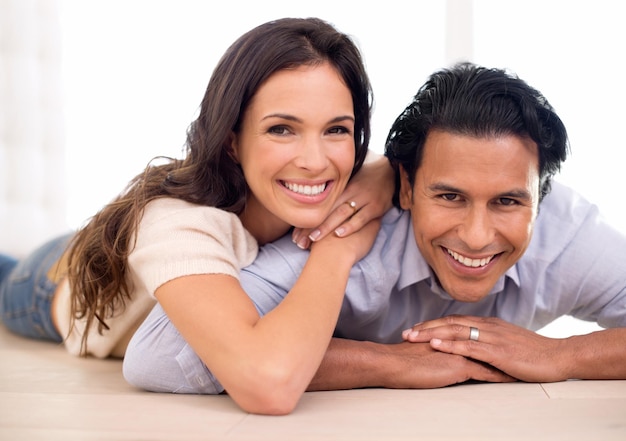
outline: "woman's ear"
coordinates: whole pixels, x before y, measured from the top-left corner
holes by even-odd
[[[399,200],[401,208],[405,210],[409,210],[412,206],[413,202],[413,190],[408,174],[401,164],[398,169],[400,174],[400,183]]]
[[[226,142],[228,146],[227,150],[228,154],[235,163],[239,164],[238,151],[238,138],[237,134],[231,131],[229,138]]]

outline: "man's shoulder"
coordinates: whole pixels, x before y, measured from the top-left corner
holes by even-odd
[[[553,214],[558,213],[572,214],[578,217],[586,215],[590,209],[595,208],[595,205],[590,202],[574,189],[555,180],[552,184],[552,189],[540,204],[540,213],[545,212]]]
[[[368,282],[368,290],[384,292],[397,284],[401,286],[409,285],[430,275],[428,267],[419,250],[415,241],[411,213],[397,208],[392,208],[383,218],[379,233],[369,253],[354,266],[353,275],[361,275]]]
[[[553,182],[551,191],[539,205],[539,212],[534,227],[533,235],[530,246],[525,254],[524,258],[537,258],[553,260],[572,242],[580,230],[590,219],[590,215],[598,213],[597,206],[591,203],[572,188],[557,182]]]
[[[383,216],[380,230],[372,250],[382,247],[386,250],[389,250],[391,244],[402,244],[403,250],[408,237],[412,234],[412,230],[411,215],[409,211],[402,210],[398,208],[394,207]]]

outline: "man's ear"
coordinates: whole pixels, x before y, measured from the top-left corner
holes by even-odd
[[[412,206],[413,202],[413,189],[411,183],[410,183],[408,174],[402,165],[399,166],[400,179],[400,183],[399,200],[401,208],[405,210],[409,210]]]

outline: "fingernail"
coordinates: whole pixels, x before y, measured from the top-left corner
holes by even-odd
[[[335,235],[339,237],[342,237],[345,232],[345,228],[341,227],[340,227],[335,230]]]
[[[411,328],[410,328],[403,331],[402,332],[402,337],[406,340],[413,339],[411,338],[416,338],[419,333],[420,332]]]
[[[321,231],[316,229],[317,230],[312,231],[309,236],[308,236],[311,241],[316,241],[319,237],[321,235]]]
[[[307,249],[309,244],[307,239],[305,238],[301,239],[295,244],[299,247],[299,248],[305,250]]]

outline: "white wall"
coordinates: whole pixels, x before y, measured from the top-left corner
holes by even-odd
[[[220,3],[219,12],[212,2],[200,0],[164,1],[132,0],[65,0],[62,18],[66,104],[68,216],[69,226],[76,227],[117,193],[151,157],[160,154],[179,155],[185,138],[185,129],[194,116],[210,74],[220,55],[237,36],[259,23],[282,16],[319,16],[336,24],[342,30],[353,35],[362,48],[374,88],[376,106],[373,122],[373,149],[381,151],[390,124],[430,72],[449,63],[450,59],[472,57],[475,62],[495,67],[508,67],[545,93],[568,127],[573,152],[559,178],[598,204],[608,218],[626,232],[626,215],[620,201],[623,153],[626,141],[619,131],[624,114],[622,103],[626,101],[626,88],[621,86],[622,68],[626,27],[620,25],[624,16],[618,1],[534,0],[502,0],[394,1],[370,3],[328,1],[302,2],[269,0],[264,2],[234,1]],[[452,11],[446,18],[446,3]]]
[[[64,32],[68,165],[68,222],[76,227],[118,193],[128,180],[142,169],[152,156],[164,154],[178,156],[185,139],[185,130],[194,117],[213,68],[224,51],[241,34],[263,22],[284,16],[317,16],[332,22],[341,30],[354,36],[362,50],[373,85],[376,103],[373,122],[373,148],[381,152],[388,128],[432,69],[444,64],[445,1],[359,2],[320,0],[313,2],[277,1],[222,1],[218,10],[213,2],[201,0],[164,1],[138,0],[66,0],[61,22]]]
[[[0,251],[22,255],[44,240],[67,230],[65,187],[65,145],[64,141],[61,42],[57,0],[0,0]]]

